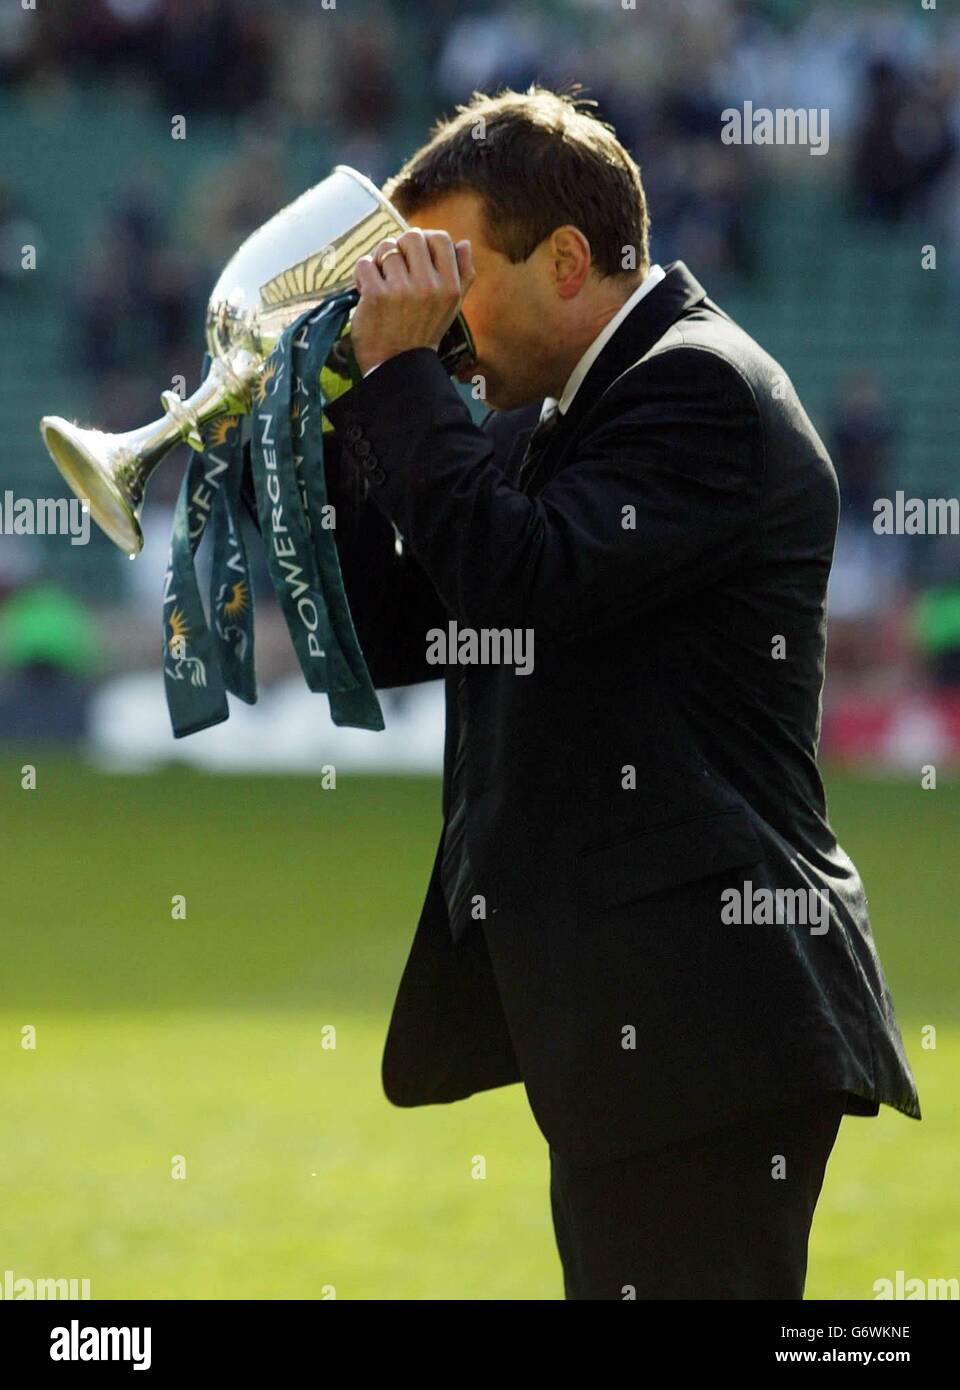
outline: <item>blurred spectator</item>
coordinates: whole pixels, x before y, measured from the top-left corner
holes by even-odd
[[[99,658],[99,645],[93,622],[85,607],[63,590],[47,584],[22,590],[6,601],[0,612],[0,725],[7,739],[76,738],[85,731],[87,707]]]
[[[664,111],[661,124],[651,131],[648,145],[657,157],[644,163],[643,170],[651,211],[651,249],[654,260],[669,261],[682,256],[713,291],[719,294],[718,280],[729,274],[752,275],[755,263],[748,219],[754,197],[747,195],[745,162],[730,157],[730,150],[714,139],[692,137]]]
[[[198,322],[197,301],[205,275],[197,256],[172,243],[158,189],[139,178],[122,191],[102,226],[78,278],[75,322],[78,358],[97,374],[139,369],[177,354],[185,340],[195,341]]]
[[[500,4],[492,7],[482,6],[457,16],[449,25],[438,57],[435,77],[442,107],[467,100],[475,89],[485,90],[498,86],[524,87],[542,75],[548,43],[547,34],[535,7]]]
[[[210,285],[245,238],[283,207],[296,190],[289,189],[283,170],[282,144],[274,132],[247,128],[234,158],[220,168],[214,177],[195,187],[188,220],[190,234],[202,251],[212,277]]]
[[[234,0],[162,0],[163,18],[155,61],[162,98],[168,108],[177,112],[222,110],[239,114],[264,102],[271,92],[273,60],[278,42],[293,40],[294,32],[288,20],[285,34],[274,36],[268,5],[238,3]]]
[[[913,631],[920,651],[931,678],[939,686],[960,690],[960,579],[952,582],[928,588],[919,594],[913,616]]]
[[[0,83],[4,84],[21,79],[28,71],[35,16],[20,4],[9,4],[0,7]]]
[[[385,24],[377,17],[354,25],[346,33],[338,54],[340,61],[337,66],[336,83],[336,106],[346,131],[379,132],[397,118],[399,101],[395,75],[396,36],[393,24]]]
[[[853,189],[862,213],[879,220],[897,221],[907,213],[921,211],[925,199],[949,169],[956,155],[957,141],[951,126],[951,87],[946,78],[924,69],[907,73],[887,58],[872,63],[867,75],[867,95],[861,123],[857,135],[852,167]]]
[[[28,214],[21,199],[6,183],[0,181],[0,287],[23,288],[30,284],[30,276],[24,272],[23,263],[24,246],[36,247],[38,258],[41,250],[41,232],[39,226]]]
[[[830,450],[838,474],[844,523],[872,526],[875,514],[874,503],[883,494],[891,476],[891,450],[894,440],[894,429],[890,412],[879,384],[869,372],[856,371],[841,381],[831,429]]]
[[[113,74],[124,72],[147,76],[149,82],[156,74],[151,72],[163,35],[163,0],[87,0],[83,5],[54,8],[57,12],[43,18],[48,36],[70,69],[89,79],[102,80],[105,73]]]

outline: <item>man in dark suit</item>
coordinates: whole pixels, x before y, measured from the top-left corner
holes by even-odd
[[[825,597],[839,510],[834,468],[782,368],[717,306],[682,262],[651,268],[641,175],[612,132],[570,99],[540,90],[477,100],[440,128],[385,189],[415,229],[360,261],[352,337],[363,380],[327,409],[340,443],[338,479],[362,478],[363,498],[341,556],[358,634],[379,687],[446,676],[445,826],[386,1042],[382,1076],[388,1098],[401,1107],[448,1101],[521,1080],[550,1150],[554,1220],[568,1298],[802,1298],[811,1219],[841,1114],[876,1115],[882,1102],[919,1119],[917,1095],[869,924],[862,882],[831,830],[816,762],[825,648]],[[462,300],[477,346],[472,378],[495,410],[477,427],[435,351]],[[458,633],[528,635],[534,668],[428,659],[452,621]]]

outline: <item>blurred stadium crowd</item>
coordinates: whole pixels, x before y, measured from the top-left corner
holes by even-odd
[[[873,501],[903,488],[938,497],[957,493],[956,369],[960,363],[960,19],[910,3],[804,3],[792,0],[687,0],[669,5],[627,0],[473,3],[469,0],[379,0],[86,0],[81,6],[4,8],[0,20],[0,122],[14,153],[0,177],[0,300],[18,328],[4,363],[4,434],[16,444],[11,486],[32,497],[61,490],[35,434],[38,414],[71,411],[108,429],[127,429],[156,417],[159,391],[180,373],[194,385],[205,297],[223,263],[245,236],[339,161],[382,181],[420,140],[432,120],[478,88],[580,82],[640,161],[651,205],[654,259],[684,259],[709,291],[786,364],[831,450],[840,478],[844,515],[833,586],[824,745],[837,756],[907,763],[930,745],[960,758],[960,593],[958,537],[879,537],[873,531]],[[181,467],[170,460],[150,486],[148,558],[130,568],[97,536],[82,564],[68,544],[0,535],[0,730],[78,733],[89,691],[110,671],[157,667],[158,577]],[[791,148],[737,150],[720,142],[721,111],[750,99],[755,107],[828,109],[830,158]],[[265,681],[294,671],[281,633],[261,607],[260,665]],[[36,134],[59,124],[74,141],[53,184]],[[171,115],[185,115],[189,137],[173,157]],[[40,247],[41,276],[20,267],[24,244]],[[937,271],[921,271],[921,247],[936,246]]]

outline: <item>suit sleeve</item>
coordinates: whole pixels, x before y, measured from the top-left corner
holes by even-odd
[[[450,620],[432,584],[407,547],[398,555],[393,524],[366,496],[362,473],[351,459],[344,457],[335,435],[324,438],[324,466],[329,499],[335,507],[337,523],[334,533],[345,588],[355,629],[374,687],[384,689],[442,678],[444,668],[426,663],[427,630],[445,625]],[[241,497],[254,524],[259,529],[248,447],[245,452]]]
[[[601,632],[710,586],[732,571],[756,540],[763,467],[762,434],[754,393],[732,365],[709,351],[682,347],[648,358],[607,394],[569,461],[538,496],[530,497],[509,483],[492,461],[492,443],[475,425],[435,355],[429,349],[415,349],[391,359],[333,407],[348,448],[359,449],[372,482],[370,494],[384,515],[395,521],[450,612],[463,626],[536,629],[561,642]]]

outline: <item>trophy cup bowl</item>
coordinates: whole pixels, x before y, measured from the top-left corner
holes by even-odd
[[[138,518],[147,481],[159,461],[180,441],[202,450],[204,426],[220,415],[249,413],[258,377],[285,329],[309,309],[352,287],[355,263],[384,239],[408,231],[408,224],[370,180],[348,166],[338,165],[329,176],[301,195],[248,237],[222,271],[209,298],[205,322],[205,341],[212,365],[206,379],[186,401],[170,390],[160,395],[165,414],[153,423],[127,433],[111,434],[86,428],[56,416],[45,416],[40,423],[41,436],[54,462],[73,492],[89,505],[92,518],[108,537],[133,558],[144,546]],[[468,365],[475,353],[467,324],[460,314],[440,344],[439,355],[450,375]],[[347,377],[348,329],[335,346],[328,365],[340,376]]]

